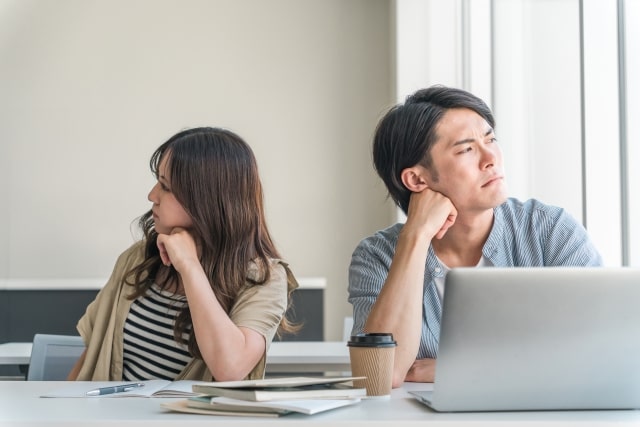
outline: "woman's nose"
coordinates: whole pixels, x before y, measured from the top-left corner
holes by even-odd
[[[153,203],[156,204],[157,204],[156,190],[158,186],[158,183],[156,183],[152,188],[148,194],[148,200]]]

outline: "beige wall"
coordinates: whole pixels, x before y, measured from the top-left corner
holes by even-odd
[[[182,128],[204,125],[225,126],[237,132],[249,142],[257,156],[265,189],[268,219],[277,244],[299,277],[327,277],[325,339],[340,339],[342,318],[352,310],[346,300],[347,271],[351,252],[361,238],[390,223],[393,211],[371,166],[370,141],[377,120],[393,100],[390,1],[354,0],[277,0],[265,1],[161,0],[0,0],[0,279],[76,279],[108,277],[116,255],[132,242],[131,222],[150,206],[145,195],[154,181],[148,169],[148,158],[155,147]]]

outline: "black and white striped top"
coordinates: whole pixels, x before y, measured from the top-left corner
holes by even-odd
[[[192,358],[185,345],[176,343],[173,334],[173,329],[176,315],[182,307],[186,305],[186,297],[161,290],[155,283],[146,294],[133,301],[124,326],[123,367],[123,380],[130,381],[157,379],[174,380]],[[188,334],[183,334],[183,338],[188,338]]]

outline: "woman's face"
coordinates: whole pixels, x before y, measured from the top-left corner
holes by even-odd
[[[173,229],[177,227],[188,229],[192,226],[192,222],[191,218],[177,200],[171,190],[171,183],[169,173],[167,166],[169,156],[165,153],[159,164],[158,171],[158,180],[151,190],[147,199],[153,203],[152,209],[156,232],[160,234],[170,234]]]
[[[493,128],[482,117],[472,110],[460,108],[448,110],[441,119],[436,128],[436,140],[431,150],[432,164],[433,169],[428,183],[430,188],[447,196],[459,211],[482,211],[493,208],[506,201],[507,193],[503,165],[502,154],[495,137]]]

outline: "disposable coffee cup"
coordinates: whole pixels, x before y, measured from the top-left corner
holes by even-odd
[[[395,351],[397,344],[391,333],[363,333],[352,335],[347,344],[349,348],[351,368],[353,377],[363,376],[367,378],[360,380],[354,380],[354,386],[360,388],[366,388],[367,398],[377,398],[382,399],[390,397],[392,385],[394,359]]]

